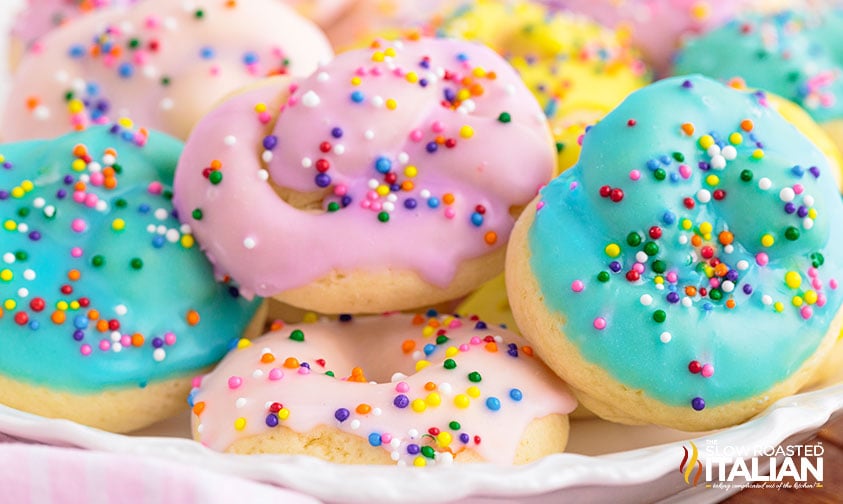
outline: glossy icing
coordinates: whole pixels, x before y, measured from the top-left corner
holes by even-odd
[[[843,301],[839,287],[843,246],[839,222],[843,207],[825,157],[803,136],[767,107],[763,93],[739,92],[700,76],[667,78],[637,92],[586,134],[579,164],[543,188],[534,225],[529,230],[530,263],[549,310],[564,315],[566,321],[561,328],[587,361],[596,363],[622,383],[668,404],[701,408],[751,398],[785,379],[816,351]]]
[[[568,414],[576,405],[565,384],[537,359],[521,337],[504,330],[490,327],[477,320],[443,316],[395,314],[289,326],[234,349],[213,372],[205,376],[191,394],[194,427],[202,444],[223,451],[237,440],[265,433],[279,424],[301,433],[323,424],[369,440],[370,445],[389,450],[398,465],[423,465],[453,460],[464,449],[473,449],[489,462],[511,465],[524,429],[533,420],[553,414]],[[413,449],[429,445],[436,452],[425,455]],[[434,436],[429,434],[431,427],[442,433]]]
[[[232,276],[246,293],[268,296],[308,284],[335,271],[415,270],[428,283],[447,287],[462,260],[483,256],[505,245],[514,222],[510,208],[526,204],[550,178],[555,164],[552,138],[538,104],[510,67],[490,49],[468,42],[440,39],[423,40],[342,53],[311,76],[292,83],[283,80],[227,100],[199,123],[188,141],[175,178],[176,208],[185,215],[219,274]],[[298,192],[318,195],[312,209],[300,210],[280,199],[267,180]],[[280,110],[271,104],[283,100]]]
[[[126,116],[145,126],[184,138],[196,120],[217,101],[235,89],[266,76],[279,74],[306,75],[312,72],[320,61],[332,58],[332,51],[324,35],[315,25],[276,0],[254,0],[235,2],[200,0],[185,2],[166,0],[146,0],[126,9],[105,9],[83,17],[44,36],[35,50],[25,55],[13,80],[0,130],[0,136],[6,142],[35,138],[48,138],[93,124],[105,123]]]
[[[651,79],[649,71],[639,54],[619,32],[608,29],[582,16],[551,12],[537,3],[522,1],[479,0],[459,3],[439,16],[432,17],[424,29],[441,36],[463,38],[485,44],[493,48],[513,66],[539,101],[550,122],[559,153],[559,169],[564,170],[576,162],[580,148],[579,143],[586,128],[598,120],[618,104],[631,92],[649,83]]]
[[[768,90],[796,102],[804,108],[820,123],[843,117],[843,80],[839,77],[843,69],[843,11],[832,9],[827,11],[812,11],[798,12],[790,10],[768,15],[751,15],[742,16],[703,36],[689,40],[677,58],[675,72],[680,73],[699,73],[723,80],[740,77],[750,86]]]
[[[169,188],[182,143],[164,135],[132,130],[126,124],[96,127],[49,141],[33,141],[0,145],[0,335],[0,373],[18,381],[76,393],[92,393],[115,387],[142,387],[148,382],[181,376],[216,362],[244,330],[257,306],[238,296],[235,286],[215,283],[211,269],[188,229],[174,217]]]

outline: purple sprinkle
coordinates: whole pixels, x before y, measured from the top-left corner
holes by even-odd
[[[689,80],[684,80],[682,84],[682,87],[688,89],[693,87],[693,85],[691,81]]]
[[[343,422],[347,419],[349,418],[350,414],[349,410],[345,408],[340,408],[335,411],[334,416],[339,422]]]
[[[404,207],[409,210],[415,209],[417,206],[417,200],[413,198],[409,198],[404,201]]]
[[[74,183],[75,180],[73,176],[69,175],[66,175],[63,179],[63,183],[66,185],[70,185]]]
[[[9,192],[4,190],[0,190],[0,200],[5,200],[9,198]]]
[[[416,455],[420,452],[420,448],[419,445],[415,444],[409,444],[407,447],[407,453],[411,455]]]
[[[744,284],[743,287],[743,292],[748,295],[752,293],[753,291],[753,289],[751,285],[749,284]]]
[[[156,337],[152,340],[152,344],[154,348],[160,348],[164,346],[164,341],[161,337]]]
[[[797,215],[801,218],[805,218],[808,214],[808,208],[804,206],[800,206],[797,210]]]
[[[668,293],[666,298],[669,303],[674,304],[678,303],[680,301],[680,297],[678,293],[674,292],[669,292],[671,293]]]
[[[788,214],[793,214],[796,210],[796,205],[791,202],[787,202],[784,207],[784,211]]]
[[[342,322],[351,322],[353,318],[354,317],[350,314],[340,314],[339,317],[339,321]]]
[[[478,321],[475,325],[475,329],[479,330],[483,330],[487,329],[487,324],[483,321]]]
[[[56,195],[57,199],[61,200],[65,198],[67,196],[67,192],[63,189],[61,189],[57,191]]]
[[[320,173],[316,175],[314,180],[316,185],[321,188],[327,188],[331,183],[331,177],[324,173]]]
[[[398,394],[395,398],[393,402],[395,406],[402,409],[408,407],[410,403],[409,399],[406,395],[402,394]]]
[[[470,437],[469,435],[465,433],[461,433],[459,436],[459,440],[464,444],[465,444],[469,443],[470,439]]]
[[[263,145],[264,149],[272,151],[278,144],[278,140],[277,136],[273,135],[269,135],[263,138]]]
[[[307,362],[302,362],[300,365],[300,367],[308,369],[311,369],[311,367],[309,363]]]
[[[617,273],[621,271],[622,267],[621,263],[617,261],[613,261],[609,264],[609,268],[615,273]]]
[[[33,231],[29,233],[29,238],[33,241],[38,241],[40,240],[42,236],[40,232],[38,231]]]
[[[74,340],[79,341],[80,341],[84,339],[85,333],[80,329],[78,329],[74,331],[73,336]]]
[[[820,171],[818,167],[816,166],[811,166],[813,167],[809,168],[809,172],[816,178],[819,178],[820,174]]]
[[[737,270],[729,270],[726,275],[727,279],[733,282],[737,281],[739,277],[739,274]]]
[[[342,138],[343,134],[343,130],[339,127],[336,127],[332,128],[331,133],[332,137],[337,139]]]
[[[10,162],[9,161],[5,161],[2,165],[4,169],[8,169],[6,170],[12,169],[14,165]]]
[[[703,398],[699,397],[694,397],[696,398],[692,399],[691,404],[692,408],[696,411],[702,411],[705,407],[705,402]]]
[[[341,198],[341,203],[342,207],[348,207],[352,202],[353,201],[351,196],[346,195]]]
[[[275,427],[279,424],[279,420],[277,415],[271,413],[267,415],[266,420],[266,425],[269,427]]]
[[[426,151],[429,153],[435,153],[438,149],[438,143],[432,141],[426,144]]]
[[[513,343],[509,343],[508,345],[508,349],[507,353],[511,356],[514,357],[518,357],[518,352],[517,345]]]

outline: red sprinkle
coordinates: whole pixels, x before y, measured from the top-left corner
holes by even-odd
[[[694,360],[689,363],[688,368],[691,373],[696,374],[700,373],[702,369],[702,366],[699,361],[695,360]]]

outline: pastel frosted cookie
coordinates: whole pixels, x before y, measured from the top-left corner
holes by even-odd
[[[739,77],[749,86],[766,90],[775,93],[800,105],[823,127],[839,148],[843,147],[843,83],[839,76],[843,68],[843,10],[829,8],[815,11],[801,11],[789,10],[766,15],[747,15],[739,17],[702,36],[691,39],[678,55],[674,71],[678,73],[700,73],[723,80]]]
[[[291,305],[322,313],[376,313],[427,306],[460,297],[502,271],[505,245],[518,212],[552,176],[556,160],[552,137],[539,105],[509,65],[488,48],[468,42],[443,39],[426,39],[342,53],[308,78],[293,80],[278,79],[228,99],[198,123],[179,162],[175,183],[175,206],[192,227],[219,275],[234,278],[245,294],[272,297]]]
[[[712,429],[740,423],[810,381],[841,329],[839,280],[842,272],[843,237],[838,224],[843,208],[826,156],[769,107],[764,92],[740,92],[700,76],[667,78],[633,94],[586,134],[579,163],[549,184],[518,221],[508,249],[506,275],[509,300],[520,329],[549,366],[569,382],[583,404],[599,416],[626,423],[654,423],[687,430]]]
[[[64,418],[111,431],[130,431],[171,415],[183,407],[193,375],[220,360],[231,344],[247,332],[260,303],[242,299],[235,285],[218,283],[188,228],[177,220],[171,204],[171,183],[182,143],[163,135],[112,124],[50,140],[0,145],[0,335],[0,404],[48,417]]]
[[[146,127],[185,138],[193,125],[217,101],[235,89],[269,75],[308,75],[322,61],[332,58],[332,50],[320,29],[278,0],[253,0],[237,2],[204,0],[185,2],[166,0],[144,0],[131,7],[104,9],[82,17],[45,35],[34,48],[25,55],[14,77],[0,125],[0,138],[6,142],[37,138],[48,138],[89,126],[129,117]]]
[[[524,340],[509,331],[490,327],[478,319],[431,315],[392,314],[288,326],[234,349],[213,372],[197,380],[191,396],[194,438],[212,449],[237,453],[307,454],[334,462],[423,466],[449,464],[453,462],[490,462],[504,465],[526,463],[563,450],[568,438],[568,414],[576,404],[565,385],[535,356]]]

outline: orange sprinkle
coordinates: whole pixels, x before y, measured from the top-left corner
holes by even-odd
[[[109,155],[115,157],[117,156],[117,152],[116,149],[112,148],[107,148],[103,151],[105,155]]]
[[[434,382],[427,382],[424,386],[425,390],[429,391],[433,391],[436,390],[437,386]]]
[[[496,343],[494,342],[487,342],[485,346],[486,350],[493,353],[498,351],[498,347]]]
[[[276,320],[271,323],[269,327],[270,331],[276,331],[282,329],[284,326],[284,322],[280,320]]]
[[[497,236],[496,232],[492,231],[488,231],[484,236],[484,240],[486,244],[490,245],[494,245],[497,241]]]
[[[69,280],[74,281],[78,281],[81,277],[81,273],[78,269],[73,269],[69,271],[68,272],[67,276]]]
[[[134,333],[131,338],[131,342],[132,346],[137,347],[139,347],[143,346],[145,339],[143,335],[139,333]]]
[[[89,320],[95,320],[99,319],[99,313],[97,310],[93,309],[89,311],[87,316]]]
[[[75,124],[73,127],[74,131],[81,131],[85,130],[85,125],[81,124]]]
[[[51,316],[51,320],[54,324],[59,325],[63,324],[66,320],[66,313],[60,310],[56,310],[58,311],[53,312]],[[1,312],[0,316],[2,316]]]
[[[528,346],[523,346],[521,349],[524,354],[531,357],[534,355],[534,351],[533,351],[532,347]]]
[[[449,205],[453,204],[455,200],[455,196],[451,193],[447,193],[443,195],[443,199],[442,200],[444,204]]]
[[[698,235],[695,235],[691,237],[691,242],[693,246],[697,247],[701,246],[702,242],[702,238]]]
[[[726,302],[726,304],[727,308],[732,309],[736,306],[736,301],[735,303],[734,299],[728,299]]]
[[[754,126],[754,124],[752,120],[748,119],[745,119],[741,121],[740,125],[741,129],[748,132],[753,130]]]
[[[413,352],[416,346],[416,345],[415,341],[409,339],[402,342],[402,352],[406,354]]]
[[[493,71],[488,71],[486,74],[486,78],[490,80],[495,80],[497,77],[496,73]]]
[[[719,263],[715,266],[714,270],[714,274],[719,277],[723,277],[727,274],[729,270],[728,265],[727,267],[725,263]]]
[[[226,5],[224,5],[228,8],[233,8],[237,7],[237,3],[236,0],[227,0]]]
[[[78,181],[74,186],[75,191],[85,191],[86,187],[86,185],[84,182]]]
[[[412,181],[407,180],[407,181],[402,182],[401,187],[402,190],[406,192],[410,192],[414,189],[415,185]]]
[[[107,332],[109,329],[109,325],[108,321],[104,319],[99,319],[101,320],[98,320],[96,325],[96,329],[101,332]]]
[[[413,318],[412,323],[414,325],[422,325],[425,321],[424,317],[420,314],[416,314]]]
[[[365,383],[368,381],[365,377],[363,370],[359,367],[353,367],[351,374],[347,381],[352,382]]]
[[[36,97],[32,96],[26,99],[26,106],[28,110],[32,110],[36,108],[40,103],[40,99]]]
[[[213,169],[220,169],[222,168],[222,164],[221,161],[215,159],[210,163],[210,167]]]
[[[431,327],[436,328],[440,327],[440,321],[437,319],[430,319],[427,325]]]
[[[194,326],[198,324],[200,320],[200,316],[198,312],[195,310],[190,310],[187,312],[186,319],[187,323],[191,326]]]
[[[732,243],[733,243],[734,237],[732,233],[728,231],[722,231],[718,236],[718,241],[723,245],[728,245]]]
[[[478,83],[473,83],[469,88],[469,90],[473,96],[478,96],[478,97],[483,95],[485,91],[485,89],[482,85]]]
[[[697,289],[693,286],[686,286],[685,289],[685,294],[690,297],[694,297],[697,293]]]
[[[681,127],[681,128],[683,132],[684,133],[689,136],[693,135],[695,130],[694,125],[690,123],[683,123]]]
[[[357,406],[355,411],[359,414],[364,415],[370,413],[372,409],[370,405],[363,403],[362,403]]]
[[[444,136],[440,135],[439,135],[437,136],[436,136],[434,140],[435,140],[436,144],[441,145],[442,145],[446,142],[446,138]]]
[[[103,184],[105,188],[110,190],[115,189],[117,185],[117,179],[113,177],[109,177],[104,179]]]
[[[83,157],[87,155],[88,153],[86,146],[82,144],[76,144],[74,147],[72,152],[74,156],[79,157]]]
[[[198,416],[200,416],[203,412],[205,408],[205,404],[204,400],[199,402],[195,403],[193,407],[193,413]]]
[[[300,367],[300,363],[299,362],[296,358],[292,357],[288,357],[284,362],[283,366],[286,368],[291,369],[296,369]]]
[[[271,363],[275,361],[275,356],[271,353],[264,353],[261,357],[260,359],[261,363]]]
[[[103,176],[107,178],[114,177],[116,173],[113,167],[107,167],[102,170],[102,172]]]

